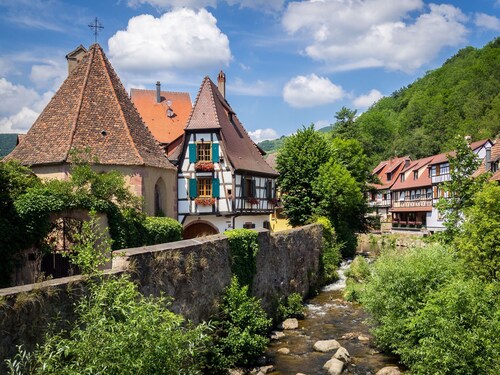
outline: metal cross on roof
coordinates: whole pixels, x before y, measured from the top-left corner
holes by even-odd
[[[95,43],[97,43],[97,37],[100,30],[104,28],[98,21],[98,19],[96,16],[94,22],[88,25],[88,27],[94,29]]]

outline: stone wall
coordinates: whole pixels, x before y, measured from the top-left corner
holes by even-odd
[[[106,271],[107,276],[127,272],[137,282],[142,293],[146,295],[168,295],[173,298],[171,310],[197,322],[210,318],[217,310],[220,297],[231,278],[231,256],[227,237],[221,234],[201,238],[132,249],[116,251],[111,270]],[[0,289],[0,361],[13,355],[18,344],[24,344],[29,350],[42,339],[48,323],[56,323],[57,327],[64,328],[73,317],[73,307],[79,297],[85,293],[85,282],[81,276],[74,276],[19,287]],[[299,228],[271,234],[266,230],[257,230],[260,249],[257,259],[257,272],[254,278],[252,294],[261,299],[264,307],[270,314],[281,298],[297,291],[305,297],[309,291],[318,287],[319,273],[319,260],[322,232],[321,225],[311,225]]]

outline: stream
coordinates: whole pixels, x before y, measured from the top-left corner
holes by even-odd
[[[295,375],[299,373],[310,375],[328,373],[322,367],[332,356],[335,352],[325,353],[315,352],[312,347],[316,341],[321,340],[336,339],[349,353],[352,360],[350,365],[346,367],[343,374],[375,375],[376,372],[386,366],[398,366],[397,357],[378,352],[377,348],[373,345],[373,338],[370,334],[367,322],[368,314],[362,310],[358,304],[348,302],[343,299],[342,291],[345,287],[345,280],[344,271],[349,267],[349,263],[343,263],[339,271],[340,278],[336,283],[328,285],[315,297],[308,301],[305,312],[305,319],[299,321],[299,328],[295,330],[286,330],[283,338],[271,341],[266,355],[272,359],[275,371],[270,374],[277,375]],[[277,351],[285,347],[290,350],[290,354],[282,354]]]

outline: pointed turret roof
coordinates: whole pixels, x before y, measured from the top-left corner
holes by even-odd
[[[209,77],[205,77],[197,96],[196,101],[186,127],[186,131],[195,131],[212,130],[220,132],[224,149],[227,157],[235,170],[252,172],[276,177],[279,174],[267,164],[256,144],[253,142],[229,104],[219,91],[216,85],[211,81]]]
[[[81,148],[90,147],[93,155],[97,156],[99,164],[118,165],[144,165],[165,168],[174,168],[165,156],[157,142],[144,124],[121,82],[99,44],[93,44],[76,68],[72,71],[40,115],[22,141],[7,157],[7,159],[18,159],[25,165],[57,164],[67,162],[71,148]]]

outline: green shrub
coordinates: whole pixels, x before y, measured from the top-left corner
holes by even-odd
[[[293,293],[286,297],[284,302],[279,303],[278,310],[278,316],[280,320],[284,320],[288,318],[297,318],[302,319],[304,316],[304,309],[302,296],[298,293]]]
[[[146,231],[146,245],[151,245],[170,242],[178,241],[182,239],[182,225],[176,220],[171,218],[165,217],[146,217],[143,224]]]
[[[320,265],[320,269],[322,281],[322,284],[328,284],[338,279],[338,275],[337,270],[341,260],[341,252],[342,244],[339,243],[334,229],[329,219],[325,217],[316,217],[316,223],[321,224],[323,228],[323,242],[321,252]]]
[[[346,287],[344,291],[344,298],[349,301],[358,301],[364,289],[364,286],[371,274],[370,267],[366,259],[362,256],[356,256],[350,266],[345,272],[345,276],[347,277],[346,283]]]
[[[421,248],[413,248],[405,251],[389,250],[384,252],[373,265],[371,275],[365,287],[360,300],[364,306],[371,314],[375,324],[374,332],[378,344],[385,348],[397,352],[402,345],[406,345],[411,333],[409,322],[421,307],[425,305],[428,294],[437,290],[461,272],[460,266],[452,254],[445,248],[437,245]],[[410,343],[416,346],[418,342]]]
[[[265,352],[269,340],[266,335],[271,327],[271,319],[267,318],[266,314],[261,305],[259,300],[254,297],[249,297],[247,285],[240,286],[237,277],[233,277],[230,284],[225,293],[221,309],[221,332],[216,344],[220,356],[219,361],[222,360],[225,368],[236,366],[244,366],[252,364],[261,355]]]
[[[477,279],[463,279],[457,278],[429,295],[425,304],[409,320],[407,325],[409,337],[399,345],[397,352],[415,374],[444,374],[462,375],[473,374],[500,374],[500,297],[498,285],[488,284]]]
[[[247,229],[235,229],[224,232],[228,238],[231,255],[231,268],[233,273],[242,285],[247,285],[251,286],[256,270],[256,257],[259,251],[258,238],[258,232]]]

